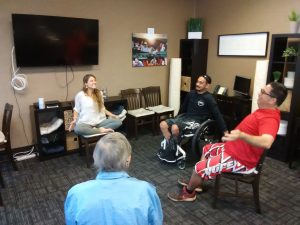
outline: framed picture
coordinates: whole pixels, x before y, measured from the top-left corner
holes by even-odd
[[[246,56],[265,57],[267,53],[268,41],[269,32],[259,32],[257,33],[253,33],[233,34],[219,35],[218,38],[218,56]]]
[[[161,66],[166,66],[167,64],[167,35],[161,34],[134,33],[132,35],[132,66],[135,67]]]

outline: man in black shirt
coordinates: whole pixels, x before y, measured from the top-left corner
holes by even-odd
[[[200,124],[210,118],[214,119],[217,123],[219,128],[223,133],[227,132],[227,128],[222,115],[213,96],[207,91],[211,83],[211,79],[209,75],[200,75],[197,80],[195,90],[190,91],[187,95],[180,109],[177,117],[173,119],[167,119],[166,121],[162,121],[160,124],[161,131],[165,139],[162,143],[162,149],[165,149],[168,144],[170,143],[170,139],[175,140],[175,145],[181,141],[179,141],[180,135],[183,129],[189,129],[193,130],[197,128]],[[160,150],[158,154],[159,158],[166,161],[162,155]]]

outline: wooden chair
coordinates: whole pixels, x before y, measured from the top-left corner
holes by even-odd
[[[238,186],[238,182],[246,183],[252,185],[254,202],[255,203],[256,211],[257,213],[261,213],[260,203],[259,198],[259,185],[262,168],[265,157],[267,150],[264,150],[264,151],[253,173],[249,174],[245,174],[230,172],[225,172],[216,176],[214,191],[214,196],[213,205],[212,203],[213,208],[216,208],[216,204],[219,196],[241,197],[249,197],[251,196],[246,196],[239,193]],[[235,181],[235,193],[228,193],[220,192],[220,182],[221,178],[225,178],[230,179]]]
[[[163,117],[167,118],[171,118],[174,117],[174,110],[173,108],[162,105],[161,98],[160,86],[151,86],[149,87],[143,88],[142,90],[146,105],[147,108],[145,108],[155,112],[155,120],[157,131],[161,130],[159,128],[160,121],[164,118]]]
[[[84,135],[78,135],[79,139],[79,144],[80,154],[82,155],[85,153],[87,167],[89,168],[91,167],[91,163],[92,159],[90,152],[90,146],[93,144],[97,143],[106,133],[100,133],[102,134]],[[83,147],[84,145],[84,149]]]
[[[13,155],[11,147],[10,137],[11,117],[12,119],[13,106],[6,102],[5,106],[2,123],[2,137],[0,141],[0,152],[3,157],[0,161],[1,164],[7,162],[11,162],[14,169],[14,170],[18,170],[17,166],[13,158]],[[5,188],[5,186],[1,171],[1,166],[0,169],[0,179],[1,187]],[[2,206],[3,204],[1,194],[0,195],[0,205]]]
[[[154,111],[146,110],[147,109],[143,108],[142,93],[141,89],[138,88],[132,89],[121,90],[121,94],[122,98],[127,99],[127,110],[128,108],[127,117],[127,126],[129,131],[133,131],[135,138],[137,138],[138,128],[138,127],[151,124],[152,128],[152,132],[154,135],[155,131],[155,115]]]
[[[78,135],[77,133],[78,137],[79,151],[80,155],[85,155],[86,164],[89,169],[91,166],[92,156],[91,158],[90,149],[91,145],[96,143],[107,133],[100,133],[102,134],[84,135]],[[73,110],[75,105],[74,101],[71,101],[70,103],[72,108],[72,112],[66,112],[65,117],[64,116],[66,131],[70,125],[70,123],[72,120],[73,114]]]

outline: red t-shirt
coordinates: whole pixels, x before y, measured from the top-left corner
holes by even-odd
[[[259,136],[263,134],[268,134],[272,135],[275,139],[277,132],[279,128],[280,120],[280,111],[277,109],[259,109],[245,117],[241,123],[235,128],[250,135]],[[238,139],[234,141],[229,141],[225,143],[225,149],[226,153],[233,157],[236,160],[250,169],[256,167],[257,163],[258,162],[263,151],[263,148],[255,147],[249,144],[242,140]]]

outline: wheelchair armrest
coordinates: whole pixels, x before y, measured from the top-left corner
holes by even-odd
[[[185,113],[181,113],[183,114],[179,114],[174,118],[180,118],[185,116],[187,114]]]

